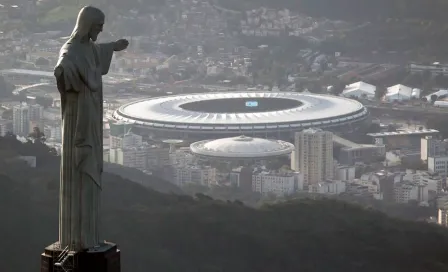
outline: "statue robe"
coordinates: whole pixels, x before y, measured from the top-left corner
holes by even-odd
[[[61,49],[58,62],[55,68],[55,73],[57,84],[61,97],[62,131],[62,146],[60,180],[59,242],[62,248],[68,247],[72,250],[78,250],[90,248],[99,244],[99,218],[101,183],[101,179],[103,168],[103,101],[102,76],[108,73],[113,54],[113,43],[97,44],[90,41],[82,43],[76,39],[70,39]]]

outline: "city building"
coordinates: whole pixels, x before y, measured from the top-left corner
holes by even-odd
[[[442,226],[447,227],[448,227],[448,196],[446,195],[441,197],[440,197],[437,202],[438,214],[437,223]]]
[[[428,187],[425,185],[418,182],[402,181],[403,182],[398,182],[394,184],[394,188],[395,202],[405,204],[411,201],[415,201],[419,203],[428,203]]]
[[[9,132],[11,132],[11,122],[8,120],[6,120],[0,119],[0,137],[6,136],[5,135]]]
[[[428,164],[427,162],[428,170],[429,172],[434,173],[440,174],[446,176],[448,175],[448,156],[445,155],[443,156],[428,157]]]
[[[154,145],[150,145],[143,143],[144,144],[133,146],[126,146],[123,148],[111,148],[109,151],[109,162],[119,164],[124,166],[129,167],[135,168],[141,170],[155,170],[160,169],[166,166],[170,165],[169,150],[168,148],[159,147]]]
[[[143,144],[143,140],[142,136],[134,134],[135,133],[129,132],[124,134],[118,135],[114,135],[110,134],[109,139],[109,145],[111,149],[120,148],[126,148],[140,146]]]
[[[47,139],[51,139],[53,141],[58,142],[62,142],[62,129],[61,124],[55,123],[57,124],[49,125],[48,128],[48,133],[46,132],[44,132],[47,138]]]
[[[307,129],[303,131],[295,133],[295,149],[291,157],[291,169],[302,173],[305,185],[312,184],[317,184],[317,183],[332,179],[334,175],[333,144],[333,133],[319,129]]]
[[[22,103],[13,107],[13,133],[20,136],[28,136],[29,133],[32,132],[35,127],[37,127],[44,131],[43,116],[44,112],[43,107],[37,104],[30,104]]]
[[[191,165],[195,164],[195,156],[190,152],[190,148],[186,147],[185,147],[177,149],[173,152],[170,152],[169,155],[170,164],[173,165],[177,165],[182,166]]]
[[[345,193],[348,195],[359,197],[367,198],[372,197],[372,193],[370,192],[370,188],[367,186],[356,183],[346,183],[346,189]]]
[[[147,149],[147,168],[150,170],[155,170],[160,169],[171,164],[170,159],[170,151],[169,147],[166,147],[154,145]]]
[[[365,163],[367,164],[380,161],[383,161],[386,155],[386,149],[385,145],[381,144],[358,144],[343,138],[336,135],[333,135],[334,156],[340,164],[347,165],[354,165],[357,163]]]
[[[379,181],[379,177],[375,175],[372,176],[367,174],[363,175],[362,175],[360,179],[355,179],[349,183],[361,186],[367,188],[367,193],[368,191],[369,196],[379,200],[383,200],[383,194],[381,191],[381,185]]]
[[[448,209],[446,208],[439,208],[438,211],[438,218],[437,223],[442,226],[444,227],[448,227]]]
[[[372,141],[374,145],[385,145],[386,150],[407,149],[414,149],[420,151],[422,140],[421,142],[422,137],[431,136],[435,138],[439,137],[440,131],[433,129],[420,129],[418,130],[401,130],[393,132],[368,133],[367,136],[372,137]]]
[[[341,181],[337,180],[327,180],[329,181],[325,181],[312,184],[308,186],[308,192],[310,193],[325,194],[337,195],[346,192],[346,182]]]
[[[423,161],[427,161],[429,156],[430,157],[436,157],[444,155],[448,154],[447,153],[448,142],[436,138],[432,136],[426,136],[421,139],[421,160]]]
[[[118,164],[124,166],[134,168],[141,170],[148,170],[148,165],[147,160],[148,148],[145,146],[141,146],[139,147],[130,147],[122,149],[123,148],[118,148],[110,149],[109,156],[109,162]]]
[[[249,167],[240,167],[233,169],[230,173],[229,177],[229,181],[230,185],[238,188],[242,191],[247,192],[251,192],[253,189],[252,185],[252,181],[253,169]]]
[[[173,181],[176,185],[181,186],[188,184],[193,184],[205,186],[211,186],[217,184],[216,179],[216,169],[212,167],[208,166],[200,166],[194,165],[196,166],[173,166],[174,170],[174,177]]]
[[[133,137],[133,135],[131,132],[132,128],[133,130],[133,125],[128,123],[120,122],[109,122],[109,147],[112,148],[123,148],[123,138],[126,134],[131,137],[124,142],[128,143],[132,146],[140,143],[138,141],[138,138]],[[136,144],[132,144],[132,141],[137,141]]]
[[[30,115],[29,113],[30,109],[29,106],[24,103],[19,104],[13,107],[13,132],[15,135],[22,136],[27,136],[30,132],[29,125],[30,127],[29,119]]]
[[[446,177],[441,176],[441,175],[429,173],[425,171],[425,172],[421,174],[420,178],[420,182],[428,187],[428,192],[433,194],[435,197],[443,193],[444,190],[446,190]]]
[[[436,62],[431,65],[413,64],[409,64],[408,69],[412,74],[422,74],[425,72],[429,72],[432,76],[443,75],[448,75],[448,66],[445,64],[441,64]]]
[[[356,169],[354,166],[338,165],[335,165],[335,172],[334,177],[336,180],[347,181],[352,181],[355,179],[355,175]]]
[[[252,191],[260,193],[264,195],[269,194],[273,194],[277,196],[283,196],[292,194],[298,190],[303,190],[303,181],[302,176],[299,172],[285,171],[276,171],[256,170],[252,176]]]
[[[29,121],[33,124],[31,125],[30,126],[30,130],[31,132],[34,127],[37,127],[43,130],[43,124],[44,110],[43,106],[42,106],[38,104],[30,104],[29,107]]]

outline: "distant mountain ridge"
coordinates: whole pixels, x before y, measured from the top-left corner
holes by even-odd
[[[381,18],[385,19],[390,18],[398,19],[409,18],[447,22],[446,11],[448,8],[448,1],[442,0],[434,0],[430,1],[426,0],[280,0],[276,1],[262,0],[214,0],[221,6],[230,9],[239,10],[255,8],[263,6],[272,8],[283,9],[287,8],[311,16],[350,21],[369,21]]]

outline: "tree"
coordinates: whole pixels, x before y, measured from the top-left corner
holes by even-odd
[[[50,65],[50,61],[48,59],[41,57],[40,57],[35,61],[35,65],[38,66],[48,66]]]
[[[422,77],[424,82],[429,81],[430,81],[432,76],[430,71],[428,70],[424,70],[422,74]]]
[[[422,91],[425,93],[429,93],[433,92],[434,84],[432,80],[428,80],[430,81],[425,81],[423,85]]]
[[[434,117],[427,120],[426,125],[427,128],[435,129],[439,131],[441,134],[443,138],[448,138],[448,122],[446,119],[438,117]]]
[[[12,120],[13,118],[13,110],[11,109],[7,109],[9,110],[6,110],[2,113],[1,118],[7,120]]]
[[[376,99],[380,100],[386,95],[387,91],[387,89],[383,87],[377,87],[376,92],[375,90],[375,95]]]
[[[52,98],[48,96],[36,96],[36,103],[44,107],[45,108],[51,107],[53,103],[53,98]]]
[[[0,98],[10,97],[12,94],[13,89],[14,91],[14,85],[6,81],[4,77],[0,75]]]
[[[431,103],[433,104],[437,101],[438,97],[438,96],[434,94],[432,95],[431,95],[430,99],[431,97]]]
[[[44,143],[46,140],[44,133],[42,132],[41,131],[39,127],[34,127],[32,132],[28,135],[28,139],[29,137],[35,143],[39,143],[37,142]]]
[[[345,82],[339,81],[337,82],[333,85],[332,86],[331,90],[331,94],[338,96],[339,95],[343,92],[346,86]]]
[[[298,92],[302,92],[304,87],[302,82],[299,80],[295,80],[294,86],[295,84],[295,90],[293,91]]]

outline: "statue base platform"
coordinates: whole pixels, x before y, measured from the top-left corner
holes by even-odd
[[[65,251],[59,247],[58,243],[53,244],[45,248],[44,252],[41,256],[41,272],[121,272],[120,251],[116,244],[105,242],[96,247],[77,252]]]

